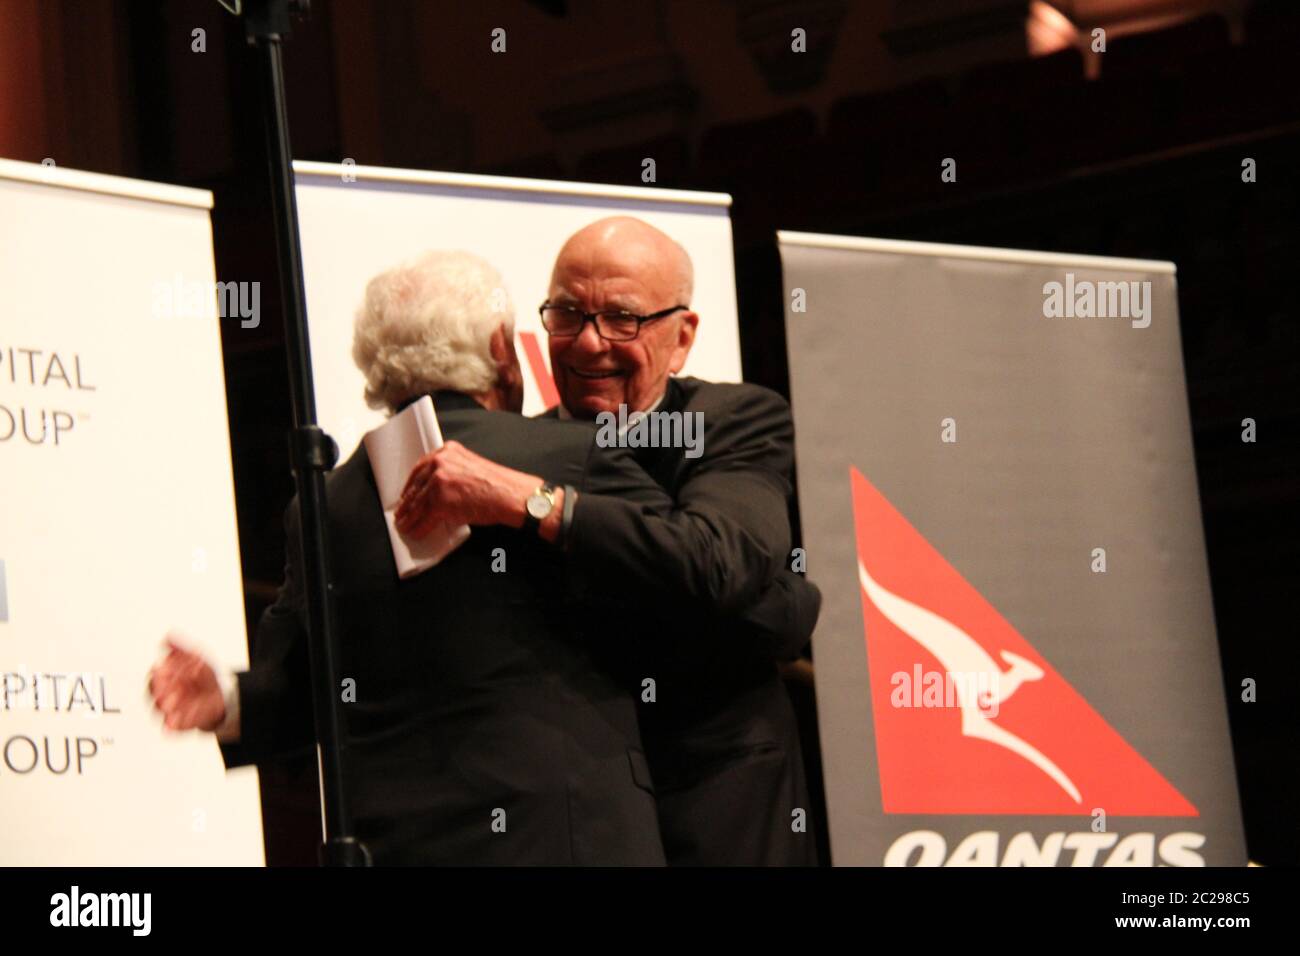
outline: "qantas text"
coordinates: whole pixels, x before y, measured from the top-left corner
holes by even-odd
[[[919,830],[901,834],[888,849],[883,860],[884,866],[1070,866],[1074,867],[1111,866],[1151,867],[1157,864],[1184,867],[1204,867],[1204,858],[1196,852],[1206,841],[1205,835],[1192,832],[1176,832],[1159,839],[1153,832],[1139,832],[1125,835],[1085,831],[1047,833],[1040,843],[1031,832],[1023,832],[1007,835],[991,830],[975,832],[961,840],[950,852],[943,836],[935,831]]]

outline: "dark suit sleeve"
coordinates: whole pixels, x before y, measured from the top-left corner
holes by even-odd
[[[598,588],[621,594],[634,590],[705,613],[739,618],[755,604],[787,561],[791,541],[787,505],[793,456],[793,428],[788,406],[779,396],[762,388],[738,389],[734,399],[704,412],[703,452],[677,490],[673,512],[648,514],[642,505],[617,497],[619,488],[610,486],[604,469],[614,448],[593,452],[586,486],[579,492],[565,543],[571,562]]]
[[[810,640],[819,615],[822,597],[819,589],[801,574],[785,569],[777,575],[755,604],[748,609],[741,621],[753,636],[765,642],[772,657],[779,662],[797,659]]]
[[[315,739],[304,599],[302,587],[300,539],[295,498],[285,515],[287,560],[284,581],[276,602],[264,612],[255,633],[250,669],[237,674],[240,709],[240,741],[220,746],[226,768],[259,762],[309,746]]]

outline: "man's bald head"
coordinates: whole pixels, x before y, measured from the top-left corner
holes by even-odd
[[[562,248],[554,265],[548,299],[552,304],[574,306],[587,312],[624,311],[647,316],[679,306],[666,316],[643,324],[635,340],[610,342],[599,337],[592,323],[585,324],[577,335],[549,337],[553,374],[564,406],[576,417],[592,418],[601,411],[616,411],[621,403],[631,410],[646,410],[663,394],[669,376],[682,370],[694,339],[699,317],[689,308],[693,291],[693,266],[684,248],[661,230],[631,216],[614,216],[595,221],[571,236]]]
[[[671,290],[672,304],[690,305],[693,295],[693,265],[689,255],[683,247],[664,232],[639,219],[629,216],[611,216],[596,221],[580,229],[567,240],[557,257],[555,269],[559,270],[570,259],[581,261],[584,257],[617,255],[630,263],[653,264],[653,269],[660,274],[666,287]]]

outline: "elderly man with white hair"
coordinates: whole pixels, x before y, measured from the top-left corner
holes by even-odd
[[[422,575],[402,581],[396,573],[377,490],[364,445],[326,479],[342,674],[355,680],[356,700],[344,708],[349,790],[357,832],[379,863],[658,864],[664,862],[650,775],[636,725],[629,645],[604,629],[615,609],[651,608],[666,599],[696,605],[721,569],[711,556],[684,562],[664,552],[653,559],[673,566],[661,593],[623,594],[600,586],[599,576],[565,555],[565,538],[577,500],[617,500],[678,544],[697,532],[624,450],[601,448],[587,423],[531,420],[520,417],[522,380],[513,342],[513,316],[500,277],[486,262],[468,254],[443,252],[372,279],[355,327],[353,356],[365,374],[367,401],[394,412],[431,393],[447,443],[437,457],[437,487],[477,527],[463,546]],[[227,766],[265,761],[312,742],[313,728],[295,505],[286,515],[289,544],[285,584],[255,633],[252,664],[224,694],[213,668],[177,644],[151,674],[152,693],[168,728],[216,730]],[[768,621],[784,623],[787,597],[776,588],[753,608]]]
[[[446,251],[381,274],[370,282],[356,323],[354,356],[365,374],[367,400],[394,413],[425,394],[432,394],[453,465],[456,452],[476,448],[514,470],[492,493],[520,507],[512,526],[475,528],[467,542],[432,569],[410,579],[398,579],[376,483],[363,444],[326,478],[342,676],[355,680],[355,700],[344,707],[344,745],[349,752],[347,788],[358,835],[379,864],[663,864],[652,786],[639,740],[633,698],[566,598],[565,565],[555,557],[565,493],[616,492],[651,513],[665,510],[668,498],[624,455],[598,449],[587,426],[557,427],[521,418],[522,379],[513,343],[513,316],[498,272],[476,256]],[[251,666],[225,695],[211,667],[177,645],[154,669],[150,687],[168,728],[218,730],[227,767],[263,761],[312,744],[314,735],[295,501],[287,511],[288,559],[280,598],[263,616],[253,642]],[[524,501],[535,494],[555,501],[549,513],[525,528]]]

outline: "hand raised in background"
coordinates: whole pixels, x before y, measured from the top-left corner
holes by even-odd
[[[162,714],[165,728],[178,731],[193,729],[214,731],[226,717],[224,696],[215,672],[211,665],[198,654],[177,644],[177,635],[169,633],[164,643],[168,649],[167,656],[150,670],[148,687],[156,709]]]

